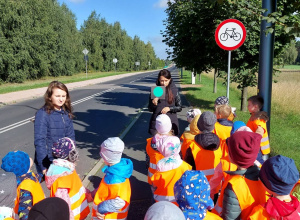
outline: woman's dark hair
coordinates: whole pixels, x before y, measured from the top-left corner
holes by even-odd
[[[69,117],[72,118],[74,117],[72,110],[71,102],[68,90],[66,86],[62,83],[58,81],[52,81],[49,85],[45,94],[44,95],[45,104],[44,105],[45,108],[47,113],[50,114],[50,112],[54,110],[54,107],[51,100],[50,99],[53,93],[53,89],[56,88],[60,89],[66,92],[66,100],[62,108],[64,111],[68,112]]]
[[[174,96],[171,89],[172,80],[170,71],[166,69],[164,69],[159,72],[158,77],[156,83],[157,86],[161,86],[159,79],[160,79],[160,76],[162,76],[168,79],[170,79],[170,81],[167,87],[166,88],[167,100],[169,104],[171,104],[174,98]]]

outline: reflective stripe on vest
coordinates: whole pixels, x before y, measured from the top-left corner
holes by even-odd
[[[87,200],[85,200],[80,204],[82,205],[72,210],[73,212],[74,216],[79,215],[88,205]]]
[[[55,180],[51,187],[51,191],[50,196],[55,198],[55,194],[59,188],[68,188],[69,190],[68,194],[69,194],[71,205],[71,209],[73,213],[74,217],[74,219],[85,219],[88,215],[90,212],[90,210],[88,206],[85,193],[85,189],[82,183],[80,178],[77,173],[75,169],[72,173],[66,176],[62,176]]]
[[[214,174],[215,170],[213,167],[212,169],[202,170],[201,170],[204,174],[205,176],[212,175]]]
[[[148,169],[148,177],[152,178],[151,177],[153,176],[153,172],[152,174]]]
[[[75,195],[70,198],[71,202],[71,204],[73,204],[79,200],[80,200],[80,198],[85,192],[85,188],[82,186],[79,191],[79,192],[75,194]]]
[[[262,137],[260,145],[261,146],[261,150],[262,154],[269,154],[270,152],[270,147],[268,133],[266,126],[266,122],[263,120],[255,119],[257,120],[251,121],[250,120],[247,122],[247,126],[254,132],[257,130],[258,126],[259,126],[265,130],[265,131]]]
[[[154,164],[150,162],[149,167],[153,169],[156,169],[157,168],[156,164]]]
[[[157,201],[163,201],[176,202],[175,197],[173,196],[163,196],[154,194],[154,199]]]
[[[157,162],[163,158],[165,157],[159,152],[160,151],[154,150],[151,146],[151,144],[152,138],[148,138],[147,141],[146,152],[149,157],[150,161],[148,171],[148,183],[151,184],[152,184],[150,179],[156,171],[157,165],[156,167]]]
[[[97,212],[97,208],[100,203],[107,200],[114,199],[118,197],[126,202],[125,206],[120,210],[116,212],[110,213],[105,214],[105,219],[126,219],[128,214],[129,204],[130,206],[131,188],[129,179],[126,179],[125,182],[121,183],[111,184],[106,184],[103,178],[95,195],[92,213],[93,218],[91,219],[97,219],[96,216]]]
[[[219,214],[220,215],[222,211],[222,207],[219,206],[218,203],[217,203],[214,208]]]
[[[214,171],[218,164],[219,164],[222,157],[222,151],[220,147],[217,150],[213,151],[207,150],[205,149],[193,140],[190,145],[191,150],[192,152],[196,167],[196,170],[199,170],[205,172],[205,177],[206,175],[208,182],[214,174]]]

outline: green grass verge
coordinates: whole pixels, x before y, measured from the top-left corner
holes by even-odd
[[[283,66],[279,66],[276,68],[283,70],[281,69],[288,70],[300,70],[300,65],[284,65],[286,66],[281,67]]]
[[[132,71],[128,72],[98,72],[88,73],[88,74],[86,78],[86,73],[81,73],[75,74],[71,76],[49,77],[46,77],[42,79],[38,80],[33,80],[31,81],[29,80],[22,83],[5,83],[1,85],[0,86],[0,94],[3,94],[13,92],[26,90],[44,87],[47,87],[49,83],[55,80],[58,81],[62,82],[66,84],[67,83],[78,82],[93,79],[105,77],[109,76],[122,74],[134,72],[139,72],[137,71]]]
[[[279,107],[271,105],[270,130],[270,137],[271,155],[275,155],[280,154],[294,159],[299,171],[300,169],[300,152],[298,148],[300,141],[299,129],[300,125],[300,113],[296,114],[281,112]],[[217,97],[226,95],[226,86],[222,84],[221,79],[218,78],[217,93],[213,93],[213,79],[204,73],[201,77],[201,82],[199,82],[199,77],[197,74],[196,83],[200,87],[192,87],[182,88],[182,91],[186,93],[186,97],[192,106],[200,108],[202,112],[205,111],[214,111],[214,102]],[[244,112],[240,111],[241,91],[235,88],[230,88],[229,96],[231,106],[238,108],[236,110],[237,115],[236,120],[247,122],[250,116],[248,112]],[[189,71],[183,71],[183,79],[181,79],[181,84],[191,84],[191,75]]]

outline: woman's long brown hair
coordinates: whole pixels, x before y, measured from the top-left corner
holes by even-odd
[[[166,88],[166,92],[168,95],[167,100],[169,104],[171,104],[174,98],[174,96],[170,87],[170,86],[172,82],[171,74],[169,70],[165,69],[164,69],[159,72],[158,77],[156,83],[157,86],[161,86],[159,79],[160,79],[160,76],[162,76],[168,79],[170,79],[170,81],[167,87]]]
[[[62,108],[64,111],[68,112],[68,116],[72,119],[74,116],[72,112],[73,109],[72,109],[70,97],[69,92],[66,86],[62,83],[58,81],[52,81],[49,85],[45,94],[44,95],[45,104],[44,105],[45,108],[47,113],[50,114],[54,109],[54,107],[51,100],[50,99],[53,93],[53,89],[56,88],[60,89],[66,92],[66,100]]]

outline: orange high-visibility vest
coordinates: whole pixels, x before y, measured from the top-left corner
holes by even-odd
[[[205,218],[202,220],[221,220],[223,219],[219,216],[215,214],[210,212],[211,211],[207,211],[206,214]]]
[[[173,203],[178,206],[174,196],[174,191],[173,189],[175,184],[181,177],[184,172],[188,170],[191,170],[192,168],[189,164],[184,161],[182,161],[182,163],[178,168],[171,170],[163,172],[157,171],[151,178],[153,185],[156,188],[154,192],[154,198],[156,202],[161,201],[168,201]]]
[[[269,154],[270,152],[270,145],[269,141],[268,132],[266,127],[266,123],[265,121],[261,119],[251,121],[250,119],[247,123],[247,125],[254,133],[257,130],[258,126],[261,126],[264,130],[265,131],[262,137],[260,145],[262,154]]]
[[[183,160],[185,158],[186,152],[190,145],[193,140],[191,139],[189,139],[185,138],[181,146],[181,151]]]
[[[224,140],[220,139],[220,146],[222,153],[222,158],[227,158],[228,156],[228,147],[226,141],[227,140]]]
[[[258,181],[250,180],[240,175],[231,175],[233,176],[228,176],[227,180],[225,182],[222,187],[221,193],[218,199],[217,203],[214,208],[214,213],[221,215],[222,211],[223,203],[224,191],[228,184],[229,182],[232,186],[232,188],[237,197],[241,210],[241,214],[240,219],[245,220],[247,219],[251,212],[254,207],[259,204],[264,204],[267,200],[269,198],[265,189],[262,182],[259,179]]]
[[[207,150],[206,150],[199,145],[193,140],[190,145],[191,150],[192,152],[196,167],[196,170],[199,170],[203,172],[209,181],[210,179],[214,174],[216,166],[220,163],[220,160],[222,156],[222,151],[220,147],[216,150],[215,151]]]
[[[70,189],[69,190],[69,194],[68,192],[71,202],[71,207],[70,207],[73,213],[74,217],[75,220],[85,219],[88,215],[90,212],[86,197],[86,191],[75,169],[72,174],[66,176],[62,176],[56,179],[51,187],[50,192],[50,197],[55,197],[55,194],[58,188]]]
[[[148,182],[151,186],[151,178],[156,171],[158,161],[165,157],[159,152],[160,151],[154,150],[151,146],[151,144],[152,138],[148,138],[147,141],[146,151],[150,159],[150,161],[148,171]]]
[[[126,203],[124,207],[117,212],[111,213],[109,213],[105,215],[105,219],[126,219],[127,217],[130,203],[131,193],[131,188],[129,179],[126,179],[125,182],[121,183],[113,184],[106,184],[103,178],[95,195],[92,213],[92,219],[94,220],[98,220],[96,216],[97,210],[98,205],[102,202],[106,200],[114,199],[118,197],[125,201]]]
[[[228,154],[226,158],[222,158],[220,161],[222,165],[222,168],[224,177],[223,181],[225,181],[225,179],[227,179],[228,174],[224,171],[236,171],[238,167],[236,167],[238,166],[230,162],[230,161]]]
[[[226,126],[221,124],[217,121],[215,124],[215,129],[214,127],[213,133],[215,133],[220,139],[225,140],[230,137],[231,129],[232,131],[232,126]]]
[[[15,214],[19,214],[18,213],[20,198],[20,189],[25,190],[30,192],[32,197],[32,205],[34,205],[40,201],[44,199],[45,199],[45,195],[41,186],[41,185],[37,179],[36,180],[36,181],[30,179],[26,179],[22,181],[17,188],[17,197],[16,197],[14,210]],[[34,174],[32,175],[36,178]]]

